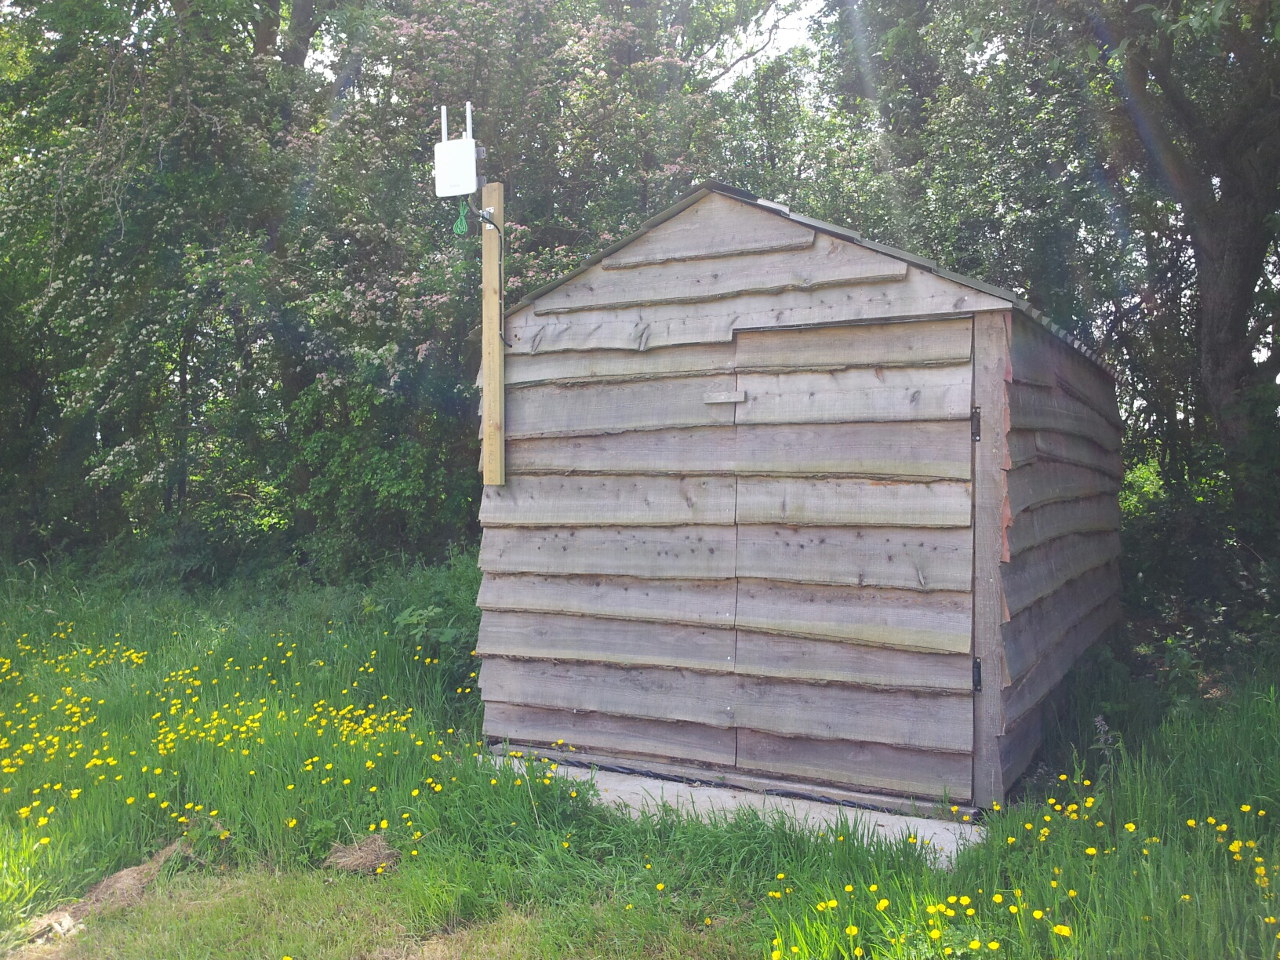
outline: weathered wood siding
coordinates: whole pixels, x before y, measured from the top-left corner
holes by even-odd
[[[545,747],[561,740],[583,754],[670,772],[707,771],[760,786],[802,782],[806,791],[999,801],[1039,744],[1042,712],[1071,662],[1115,621],[1120,428],[1111,379],[1094,362],[1013,309],[1012,301],[755,204],[713,191],[507,317],[506,485],[486,487],[482,505],[480,677],[489,738]],[[972,407],[982,407],[982,440],[972,437]],[[983,689],[974,691],[974,656],[982,658]]]
[[[1003,713],[999,736],[1002,776],[1007,787],[1023,771],[1040,740],[1043,707],[1080,654],[1113,627],[1120,617],[1118,561],[1119,511],[1117,497],[1123,470],[1120,449],[1122,429],[1112,378],[1086,357],[1023,316],[1014,313],[1007,325],[1009,372],[1005,385],[1008,405],[1007,509],[1003,522],[1001,577],[1006,618],[1002,628],[1003,667],[999,676]]]
[[[480,678],[489,737],[543,745],[561,739],[595,755],[665,763],[674,761],[820,785],[962,800],[970,795],[973,741],[971,655],[973,537],[971,494],[972,304],[995,299],[721,195],[713,195],[508,318],[507,485],[486,488],[482,508]]]

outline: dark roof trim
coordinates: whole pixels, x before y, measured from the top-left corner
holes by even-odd
[[[828,235],[855,243],[904,262],[934,275],[1008,301],[1017,310],[1094,362],[1114,379],[1119,379],[1116,369],[1093,349],[1059,326],[1012,291],[943,269],[934,261],[868,239],[851,229],[790,212],[785,206],[765,200],[746,190],[713,180],[707,180],[689,190],[671,206],[643,223],[634,232],[588,258],[572,271],[529,293],[505,312],[511,313],[542,297],[575,278],[659,225],[675,217],[712,193],[729,196],[777,216],[786,218]]]

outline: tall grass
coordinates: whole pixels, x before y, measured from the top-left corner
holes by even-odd
[[[3,930],[185,834],[203,864],[296,869],[319,863],[332,844],[380,833],[403,855],[394,882],[402,924],[420,934],[518,909],[576,919],[554,937],[641,942],[638,954],[743,957],[957,956],[1084,957],[1278,956],[1276,818],[1280,810],[1280,696],[1261,679],[1216,702],[1186,704],[1131,750],[1105,729],[1042,791],[987,818],[988,837],[944,870],[914,837],[865,837],[849,822],[815,836],[749,813],[701,824],[670,812],[633,821],[593,802],[590,788],[558,776],[553,764],[532,756],[527,766],[491,763],[481,742],[472,650],[476,629],[474,556],[460,555],[441,567],[396,570],[356,589],[304,587],[277,594],[239,587],[196,595],[156,587],[126,592],[103,580],[78,582],[24,568],[0,572],[0,925]]]

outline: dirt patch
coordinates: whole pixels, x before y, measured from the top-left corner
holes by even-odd
[[[28,923],[23,934],[29,946],[10,955],[11,960],[34,960],[38,958],[56,958],[62,953],[58,943],[80,931],[86,919],[101,911],[131,906],[138,903],[165,863],[176,855],[190,853],[190,842],[181,838],[168,845],[142,864],[120,870],[93,885],[79,901],[36,918]]]

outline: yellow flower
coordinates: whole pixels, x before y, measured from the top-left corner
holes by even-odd
[[[1127,831],[1132,833],[1136,830],[1136,826],[1133,822],[1129,822],[1124,825],[1124,829]]]
[[[1087,847],[1084,853],[1088,856],[1095,856],[1097,852],[1096,848],[1092,847]]]
[[[855,925],[851,924],[845,928],[845,934],[851,937],[857,935],[860,929]]]
[[[1053,933],[1063,937],[1068,937],[1072,936],[1072,930],[1068,925],[1062,924],[1055,924],[1052,929]]]
[[[973,950],[977,950],[981,948],[981,943],[979,940],[975,939],[970,941],[968,945],[969,949]]]
[[[657,883],[655,886],[658,891],[661,891],[665,889],[665,884],[663,883]]]
[[[888,906],[890,902],[887,898],[881,898],[877,903],[875,907],[877,911],[884,911]]]

